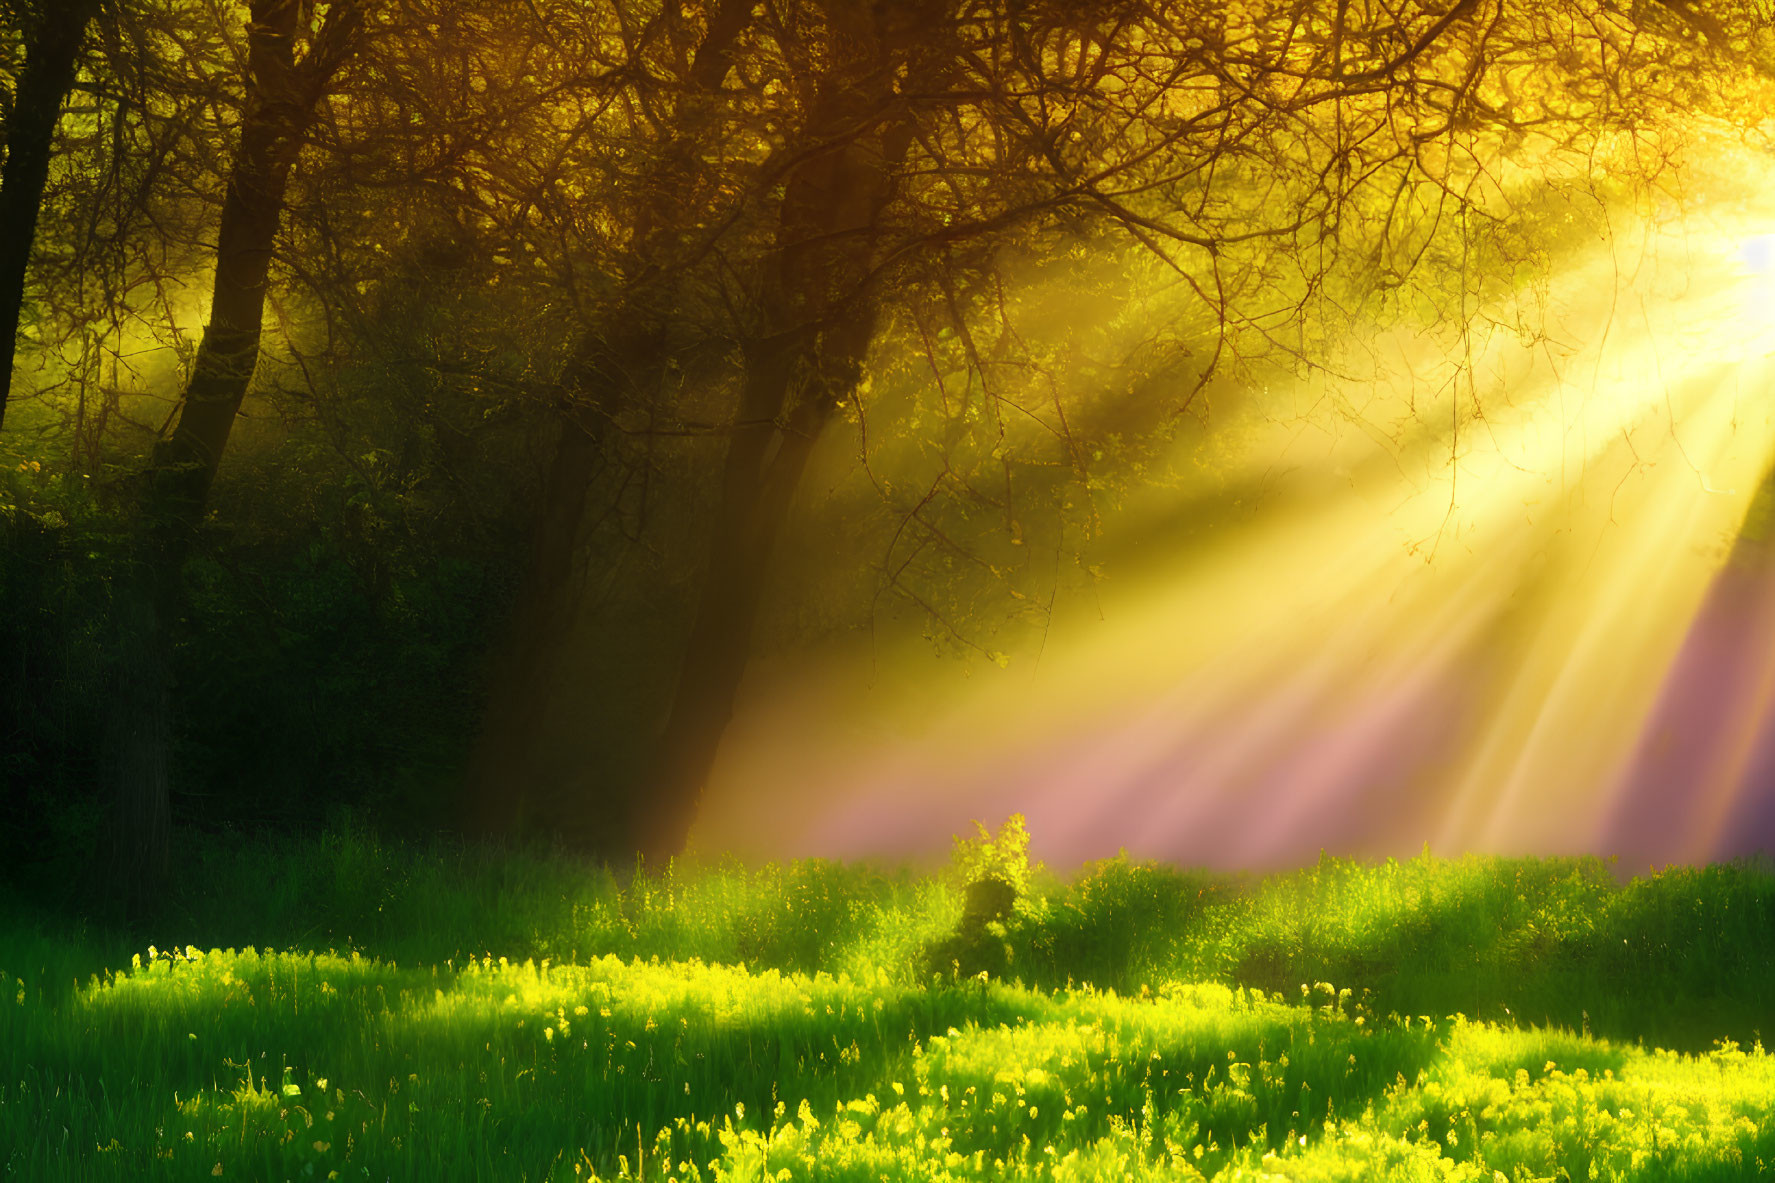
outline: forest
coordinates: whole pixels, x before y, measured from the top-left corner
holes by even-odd
[[[1762,1179],[1775,1172],[1775,870],[1775,7],[1757,0],[4,0],[0,6],[0,1062],[0,1174],[17,1178]]]

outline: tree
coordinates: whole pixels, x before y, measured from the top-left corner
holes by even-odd
[[[687,224],[708,216],[709,185],[697,177],[721,132],[716,95],[731,67],[737,43],[753,17],[758,0],[717,0],[708,10],[693,51],[674,54],[673,79],[633,122],[650,155],[630,193],[606,195],[628,226],[606,261],[614,289],[580,328],[562,374],[558,432],[538,508],[529,561],[514,608],[510,641],[495,674],[467,792],[473,826],[484,833],[509,830],[521,817],[543,769],[534,758],[546,696],[556,679],[555,646],[579,606],[576,574],[592,487],[605,466],[620,419],[633,409],[659,405],[661,384],[671,363],[674,314],[688,287],[682,270]],[[627,52],[641,58],[658,26],[648,26]],[[601,805],[622,817],[622,797],[612,794]]]
[[[0,224],[8,228],[0,241],[0,399],[0,427],[4,424],[25,290],[26,270],[31,256],[55,133],[68,95],[74,84],[87,27],[99,8],[99,0],[38,0],[26,3],[22,15],[26,34],[25,59],[5,129],[5,161],[0,167]]]
[[[743,372],[681,675],[631,840],[656,855],[681,849],[745,667],[773,546],[813,444],[848,397],[876,340],[888,290],[941,292],[956,349],[974,355],[969,325],[994,316],[995,261],[1021,244],[1076,241],[1100,229],[1116,231],[1166,265],[1197,298],[1205,330],[1181,408],[1225,362],[1258,342],[1312,364],[1317,351],[1279,337],[1328,292],[1371,306],[1440,239],[1507,221],[1509,161],[1534,156],[1550,170],[1587,168],[1586,154],[1613,135],[1647,136],[1701,88],[1685,70],[1703,55],[1690,21],[1572,6],[1530,13],[1467,1],[1439,11],[1344,5],[1329,13],[1288,7],[1119,2],[958,10],[943,4],[875,5],[865,13],[818,4],[786,7],[775,30],[785,92],[803,100],[778,121],[797,130],[760,174],[758,206],[778,208],[776,235],[731,248],[753,266],[751,323],[739,333]],[[1080,487],[1092,479],[1062,410],[1051,428]],[[937,485],[909,510],[905,525],[955,551],[923,509]],[[990,501],[952,465],[943,478],[962,497]]]
[[[652,795],[631,833],[643,852],[661,857],[681,850],[743,676],[773,546],[816,441],[837,407],[854,393],[875,332],[879,309],[868,282],[877,264],[883,217],[914,132],[892,90],[896,70],[918,64],[924,29],[918,4],[896,12],[865,10],[832,0],[820,8],[826,34],[825,69],[810,81],[803,145],[785,175],[775,238],[761,256],[758,319],[743,347],[744,378],[725,454],[702,591],[647,791]]]
[[[238,148],[212,163],[195,130],[145,179],[191,196],[148,237],[186,242],[206,201],[221,204],[211,314],[180,407],[140,489],[138,578],[117,591],[119,673],[109,748],[137,880],[151,884],[165,860],[168,647],[179,616],[180,566],[212,504],[211,487],[254,372],[265,314],[304,316],[285,355],[311,389],[350,387],[365,420],[398,421],[402,472],[416,451],[461,458],[490,423],[546,441],[547,461],[480,474],[516,501],[540,484],[533,541],[485,724],[473,795],[488,830],[523,821],[518,795],[547,763],[536,722],[561,676],[631,684],[631,669],[561,669],[559,639],[604,583],[636,603],[654,592],[623,565],[636,556],[689,591],[659,598],[682,619],[657,709],[641,776],[602,776],[583,802],[608,852],[681,846],[772,596],[777,553],[810,462],[842,427],[862,441],[856,532],[879,540],[873,594],[902,600],[957,644],[991,652],[977,605],[1009,590],[1039,616],[1037,549],[1082,566],[1099,511],[1222,381],[1258,359],[1324,369],[1344,328],[1432,300],[1460,318],[1477,289],[1523,258],[1528,222],[1516,207],[1539,187],[1599,184],[1592,160],[1627,161],[1634,177],[1665,167],[1657,129],[1716,98],[1724,72],[1692,66],[1756,53],[1749,11],[1661,2],[1630,10],[1579,0],[1528,10],[1484,0],[1398,6],[1123,0],[621,3],[406,0],[343,96],[326,97],[360,35],[369,0],[254,4],[245,74],[204,66],[177,121],[193,129],[241,103]],[[1117,341],[1137,363],[1092,357],[1029,291],[1089,283],[1094,316],[1144,305],[1152,330]],[[78,324],[80,252],[38,250],[54,323]],[[307,403],[352,466],[337,403]],[[105,225],[85,210],[52,212],[55,245],[80,240],[55,217]],[[290,210],[290,169],[312,139],[304,186]],[[266,293],[275,250],[296,294]],[[667,511],[698,529],[694,547],[659,524]],[[68,120],[97,144],[98,119]]]
[[[235,419],[258,362],[267,286],[290,176],[319,103],[360,40],[369,0],[335,0],[312,33],[302,0],[254,0],[247,29],[246,94],[217,233],[216,264],[207,323],[171,435],[155,448],[146,477],[140,513],[142,537],[135,584],[118,589],[115,625],[124,659],[110,709],[108,755],[116,785],[121,880],[138,904],[151,899],[167,874],[171,827],[167,767],[171,730],[168,631],[177,615],[183,562],[215,477]],[[308,51],[297,57],[297,42],[308,32]]]

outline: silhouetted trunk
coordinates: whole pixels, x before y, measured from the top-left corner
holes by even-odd
[[[539,783],[548,777],[538,739],[543,716],[558,679],[557,653],[562,640],[570,631],[580,603],[579,555],[582,529],[593,485],[608,462],[602,429],[612,415],[634,397],[630,375],[657,367],[658,336],[645,330],[612,347],[588,332],[564,379],[580,406],[564,414],[538,509],[527,572],[514,606],[509,639],[495,666],[467,783],[467,823],[477,834],[501,834],[522,827]]]
[[[768,578],[770,557],[813,449],[835,405],[853,391],[876,323],[872,310],[859,307],[819,349],[818,360],[828,372],[823,380],[806,381],[800,370],[810,359],[798,333],[760,343],[748,360],[745,391],[727,456],[701,597],[685,651],[670,714],[659,743],[646,796],[629,821],[636,847],[653,858],[674,855],[683,849],[749,661],[754,630]],[[785,419],[784,406],[798,386],[801,401]]]
[[[568,399],[536,518],[528,566],[514,605],[510,636],[495,665],[465,792],[467,825],[480,834],[500,834],[522,827],[534,797],[547,794],[548,762],[540,750],[546,706],[559,681],[560,642],[568,634],[581,606],[580,553],[588,500],[609,456],[605,433],[620,411],[654,400],[667,363],[668,315],[673,302],[669,269],[660,265],[683,228],[683,211],[672,199],[685,188],[671,179],[675,170],[698,169],[706,122],[704,108],[731,68],[733,47],[751,19],[758,0],[723,0],[716,5],[688,72],[685,106],[671,143],[662,150],[651,187],[663,200],[637,210],[632,265],[637,278],[603,323],[586,329],[562,379]]]
[[[181,597],[181,571],[237,414],[257,364],[269,269],[286,198],[289,174],[320,96],[354,43],[362,14],[357,2],[335,3],[301,64],[293,55],[303,0],[253,0],[249,30],[249,89],[220,220],[210,313],[173,433],[155,448],[147,475],[138,548],[129,583],[116,589],[114,610],[119,678],[110,706],[107,751],[115,786],[118,866],[129,908],[138,911],[152,903],[166,881],[171,833],[168,759],[171,737],[172,637]]]
[[[126,914],[136,918],[152,908],[169,874],[171,824],[167,766],[171,745],[171,698],[170,649],[164,630],[173,613],[163,600],[176,585],[162,575],[165,567],[152,556],[154,542],[144,542],[127,577],[114,586],[111,613],[113,671],[102,758],[110,772],[116,794],[111,871],[120,887],[119,900]]]
[[[0,171],[0,341],[0,428],[9,402],[27,267],[32,251],[55,132],[68,94],[75,80],[80,50],[87,26],[98,8],[98,0],[49,0],[27,45],[25,63],[18,82],[13,112],[6,125],[6,156]]]
[[[699,605],[691,628],[672,705],[632,827],[637,847],[652,858],[682,851],[744,676],[774,545],[814,447],[835,406],[854,392],[877,324],[875,301],[867,287],[882,211],[889,197],[893,171],[907,150],[908,130],[886,114],[886,78],[866,9],[846,10],[845,0],[835,0],[828,12],[851,33],[839,50],[846,59],[820,89],[808,122],[812,141],[824,145],[798,164],[787,181],[774,253],[767,263],[767,335],[748,351],[743,392],[731,433]]]

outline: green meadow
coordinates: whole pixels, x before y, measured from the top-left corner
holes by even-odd
[[[146,929],[79,923],[40,898],[12,898],[0,916],[0,1175],[28,1180],[973,1180],[1763,1180],[1775,1178],[1775,1062],[1759,1041],[1775,1009],[1775,876],[1765,864],[1726,864],[1623,879],[1601,860],[1331,861],[1268,877],[1233,878],[1113,859],[1062,878],[1029,866],[1019,824],[958,846],[949,866],[920,870],[806,861],[783,866],[687,865],[623,878],[564,854],[395,844],[347,831],[316,839],[202,841],[183,854],[180,892]],[[1000,885],[995,908],[983,909],[978,882]]]

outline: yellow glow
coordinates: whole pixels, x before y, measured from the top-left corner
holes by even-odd
[[[1553,281],[1540,340],[1476,323],[1470,334],[1390,332],[1366,343],[1397,381],[1333,394],[1315,385],[1273,397],[1241,427],[1247,447],[1224,466],[1233,477],[1277,473],[1273,496],[1212,539],[1117,568],[1088,595],[1059,603],[1038,653],[1018,653],[1008,670],[969,669],[916,653],[824,655],[817,663],[766,662],[730,735],[702,823],[711,845],[773,855],[935,852],[970,818],[1026,813],[1039,851],[1064,862],[1116,851],[1237,867],[1297,862],[1325,849],[1353,853],[1598,851],[1623,841],[1621,801],[1661,695],[1775,452],[1775,235],[1748,210],[1617,237]],[[1744,658],[1762,669],[1691,782],[1668,787],[1691,803],[1692,826],[1652,842],[1663,858],[1704,858],[1719,848],[1766,711],[1775,705],[1775,652]],[[1163,522],[1170,503],[1156,492],[1121,524]]]

